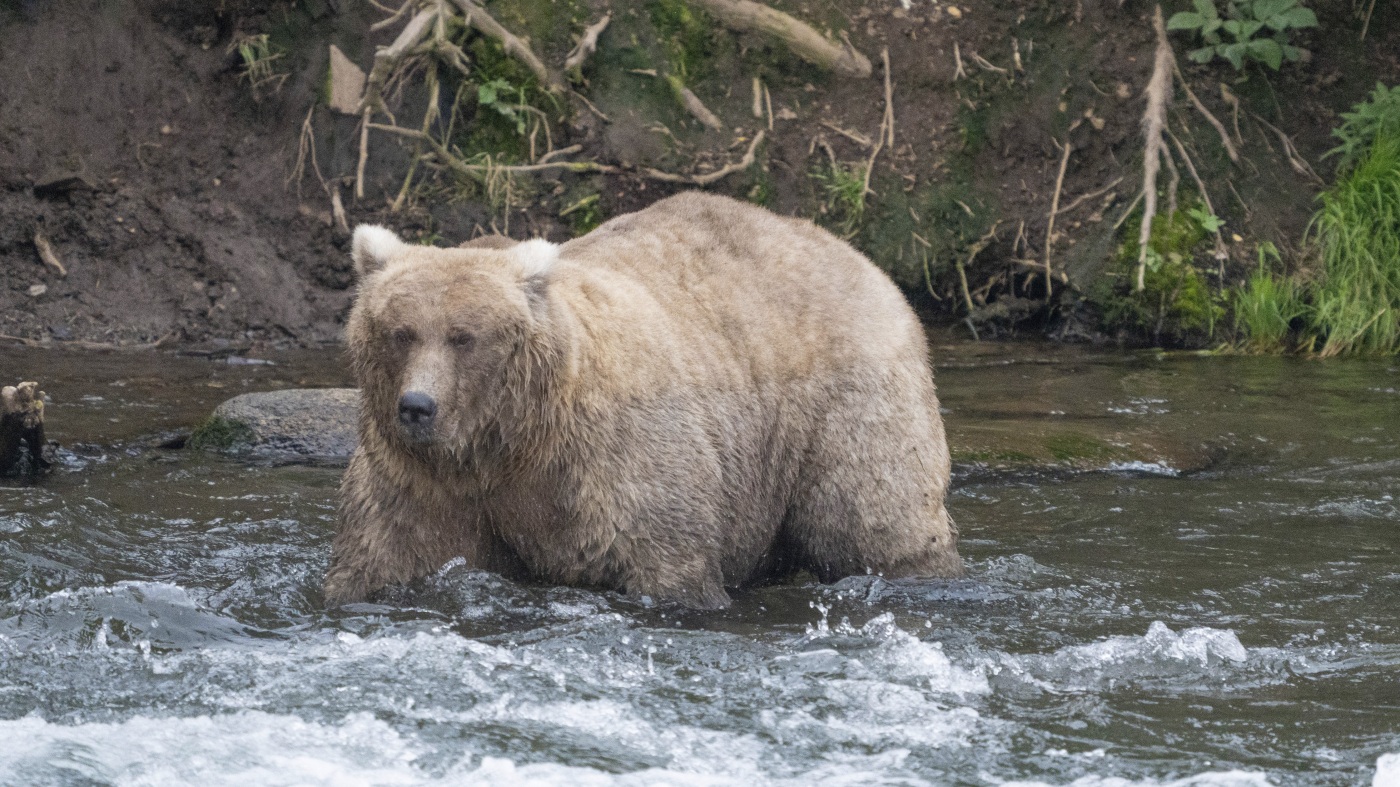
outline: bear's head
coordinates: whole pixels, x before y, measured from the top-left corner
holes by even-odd
[[[524,393],[520,388],[530,384],[529,363],[536,359],[547,312],[548,281],[558,248],[545,240],[533,240],[502,248],[477,247],[448,249],[409,244],[381,226],[361,225],[354,232],[352,254],[360,286],[346,334],[370,425],[384,438],[415,450],[437,446],[456,453],[480,440],[483,426],[493,422]]]

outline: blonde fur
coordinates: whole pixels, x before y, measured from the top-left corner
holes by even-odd
[[[943,505],[949,476],[948,453],[921,326],[891,281],[853,248],[808,222],[782,218],[742,202],[689,192],[610,222],[567,244],[481,242],[453,250],[405,245],[365,278],[347,326],[347,340],[362,392],[361,442],[342,483],[342,515],[324,588],[330,604],[363,599],[379,588],[425,576],[452,558],[517,579],[599,587],[707,608],[728,604],[726,589],[766,581],[806,568],[826,582],[855,573],[952,577],[961,573],[954,527]],[[411,391],[433,398],[437,410],[430,426],[406,426],[397,419],[399,398]]]

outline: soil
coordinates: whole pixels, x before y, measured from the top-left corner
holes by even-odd
[[[318,344],[335,341],[354,293],[346,237],[332,222],[329,189],[341,189],[350,222],[381,221],[425,242],[453,243],[491,230],[563,240],[586,228],[568,208],[593,199],[592,221],[634,210],[684,187],[639,176],[558,174],[529,181],[508,205],[447,182],[419,179],[404,210],[390,211],[414,148],[405,140],[372,134],[366,196],[357,202],[350,187],[358,157],[357,118],[333,113],[321,98],[331,42],[364,68],[398,30],[368,31],[383,15],[368,4],[329,0],[267,1],[8,0],[0,3],[0,72],[9,76],[0,97],[0,335],[31,342]],[[1111,271],[1122,232],[1114,227],[1140,189],[1142,90],[1152,58],[1151,5],[1137,0],[964,0],[955,5],[914,0],[836,0],[772,3],[831,32],[841,30],[877,67],[865,80],[828,76],[761,40],[714,27],[690,47],[647,40],[679,0],[499,1],[487,4],[506,26],[527,33],[547,63],[561,63],[574,35],[609,7],[617,17],[578,86],[608,121],[575,100],[562,104],[548,140],[557,148],[579,143],[576,159],[681,172],[709,170],[741,156],[747,139],[770,122],[752,115],[751,78],[760,74],[771,93],[773,120],[757,166],[710,187],[837,227],[844,218],[813,172],[869,160],[884,110],[880,50],[888,47],[895,119],[894,143],[876,155],[869,202],[852,240],[887,269],[933,322],[969,321],[984,332],[1054,332],[1066,338],[1101,336],[1081,296]],[[1400,16],[1379,8],[1362,43],[1350,0],[1314,0],[1323,28],[1297,37],[1312,59],[1269,76],[1187,63],[1183,41],[1173,41],[1197,95],[1230,127],[1235,123],[1217,85],[1227,82],[1246,108],[1288,132],[1302,157],[1328,179],[1322,159],[1338,116],[1377,82],[1400,82]],[[1231,168],[1210,129],[1180,96],[1171,119],[1198,162],[1230,239],[1227,280],[1254,265],[1258,241],[1296,250],[1319,183],[1288,168],[1277,137],[1246,113],[1239,120],[1246,162]],[[707,132],[630,68],[649,64],[662,72],[688,62],[687,83],[729,128]],[[230,42],[261,32],[283,43],[280,86],[250,87]],[[1073,146],[1066,170],[1052,253],[1053,293],[1047,300],[1043,273],[1048,215],[1065,140]],[[416,128],[424,93],[411,85],[393,97],[400,124]],[[316,165],[295,180],[303,123],[311,118]],[[35,234],[47,239],[68,273],[63,277],[40,260]],[[968,315],[955,265],[967,259],[973,309]]]

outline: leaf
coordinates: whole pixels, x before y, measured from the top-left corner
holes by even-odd
[[[1241,43],[1236,43],[1218,47],[1219,54],[1226,59],[1238,70],[1243,70],[1243,59],[1248,50],[1247,44]]]
[[[1296,7],[1274,17],[1269,26],[1276,30],[1282,30],[1288,28],[1308,28],[1317,27],[1318,23],[1316,15],[1312,10],[1301,7]]]
[[[1240,39],[1245,40],[1252,39],[1255,34],[1264,26],[1262,22],[1243,22]]]
[[[1208,46],[1188,52],[1188,58],[1192,61],[1199,64],[1205,64],[1210,62],[1215,56],[1215,46]]]
[[[1280,68],[1284,57],[1284,50],[1277,42],[1270,39],[1261,39],[1250,42],[1249,46],[1250,54],[1254,57],[1262,61],[1272,69],[1276,71]]]
[[[1296,62],[1301,58],[1302,50],[1297,47],[1285,44],[1281,44],[1281,48],[1285,59],[1290,62]]]
[[[1200,14],[1189,12],[1180,12],[1175,14],[1167,21],[1167,30],[1189,30],[1202,28],[1205,24],[1205,20]]]
[[[1194,0],[1194,6],[1202,17],[1216,19],[1219,15],[1213,0]]]
[[[1296,4],[1296,0],[1254,0],[1251,11],[1255,20],[1265,21],[1275,17]]]

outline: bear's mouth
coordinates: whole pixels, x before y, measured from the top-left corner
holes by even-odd
[[[430,444],[435,441],[436,434],[433,423],[426,424],[399,424],[399,432],[404,441],[412,445],[422,446]]]

